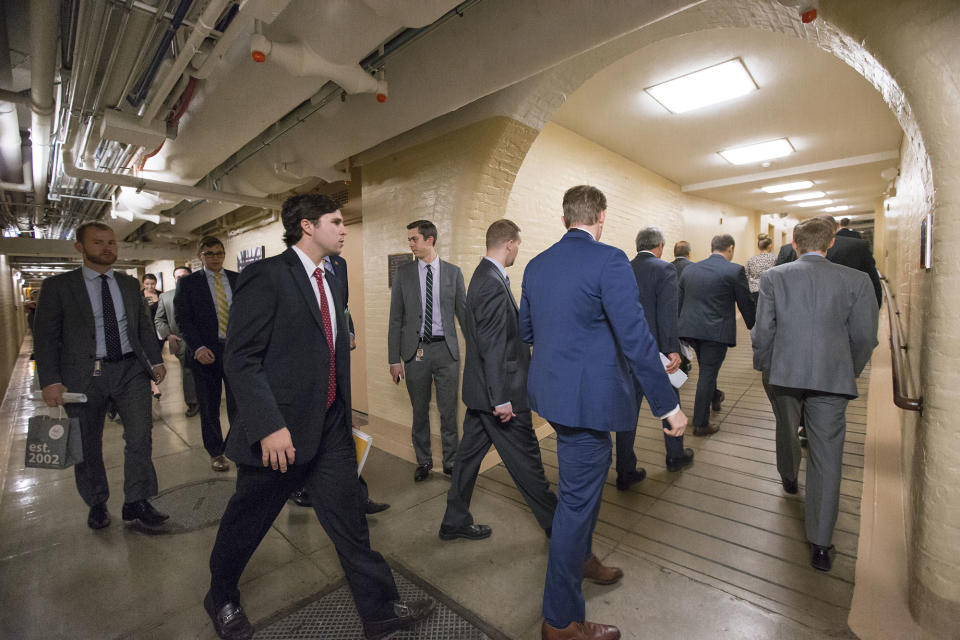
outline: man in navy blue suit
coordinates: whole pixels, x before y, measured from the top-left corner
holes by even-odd
[[[615,640],[621,637],[617,627],[585,621],[585,602],[581,587],[584,561],[590,554],[592,535],[599,511],[606,474],[612,460],[610,431],[634,430],[638,419],[637,387],[642,388],[654,415],[670,422],[669,436],[682,436],[687,421],[659,358],[658,348],[647,327],[632,269],[623,251],[599,242],[605,217],[606,199],[601,191],[591,186],[576,186],[564,193],[562,221],[568,230],[561,240],[533,259],[524,272],[519,318],[521,340],[534,345],[528,380],[529,406],[548,421],[556,432],[559,473],[558,504],[553,522],[543,604],[542,639],[547,640]]]

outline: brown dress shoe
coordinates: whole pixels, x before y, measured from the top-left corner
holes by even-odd
[[[563,629],[556,629],[544,621],[541,628],[542,640],[619,640],[621,636],[619,629],[615,626],[589,622],[574,622]]]
[[[623,576],[623,572],[620,568],[614,567],[609,567],[602,564],[596,555],[592,554],[584,563],[583,568],[583,578],[598,584],[605,585],[613,584],[619,581]]]
[[[211,458],[211,467],[214,471],[221,472],[225,472],[230,470],[230,466],[227,460],[224,455],[219,455]]]

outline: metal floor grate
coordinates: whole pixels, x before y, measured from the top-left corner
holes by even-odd
[[[312,639],[335,640],[356,640],[364,638],[362,624],[358,615],[348,586],[342,580],[340,586],[303,606],[267,624],[255,634],[254,640],[301,640]],[[486,632],[477,627],[484,626],[479,621],[473,622],[467,619],[476,617],[452,603],[429,586],[416,584],[395,569],[393,573],[401,599],[408,600],[429,596],[437,600],[437,607],[433,614],[411,629],[395,632],[387,637],[391,640],[498,640],[505,637],[493,630]]]
[[[225,511],[227,505],[235,490],[235,481],[222,479],[200,481],[181,485],[165,490],[150,502],[160,511],[169,515],[170,519],[160,528],[151,528],[139,527],[142,531],[153,534],[169,534],[189,532],[217,524]]]

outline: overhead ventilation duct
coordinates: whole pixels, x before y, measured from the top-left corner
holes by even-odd
[[[58,37],[60,6],[59,0],[31,0],[30,7],[31,51],[31,88],[32,110],[31,132],[33,179],[35,203],[42,204],[47,200],[47,170],[49,166],[52,147],[51,142],[54,111],[54,85]]]

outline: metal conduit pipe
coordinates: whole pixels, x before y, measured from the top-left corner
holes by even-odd
[[[177,56],[172,67],[166,74],[154,92],[153,96],[147,105],[141,120],[143,124],[148,125],[153,121],[170,92],[177,83],[187,66],[206,38],[213,31],[218,19],[225,9],[234,0],[211,0],[199,18],[187,41]]]
[[[54,106],[53,96],[57,50],[57,38],[59,31],[59,16],[60,4],[59,0],[31,0],[30,9],[31,39],[31,84],[32,112],[31,133],[34,192],[35,202],[42,204],[46,201],[47,189],[46,175],[51,155],[51,143]]]
[[[30,96],[5,89],[0,88],[0,102],[4,102],[14,104],[30,105],[32,104]]]
[[[74,162],[73,154],[69,151],[65,150],[63,154],[63,165],[65,174],[73,178],[95,182],[102,184],[130,187],[139,190],[145,190],[177,195],[191,199],[201,199],[234,204],[252,206],[272,210],[280,210],[282,203],[276,200],[245,195],[237,193],[223,192],[184,185],[140,178],[133,176],[81,169]]]
[[[173,17],[170,24],[161,39],[160,44],[156,50],[150,64],[145,72],[140,78],[133,90],[127,97],[127,102],[133,106],[139,106],[146,96],[163,59],[166,55],[166,51],[173,39],[192,3],[192,0],[181,0]]]
[[[144,38],[140,46],[134,63],[131,67],[126,80],[123,86],[118,103],[112,106],[116,109],[120,107],[124,96],[128,95],[137,79],[137,73],[145,56],[150,44],[154,42],[157,31],[160,27],[163,21],[166,10],[172,0],[164,0],[162,7],[158,6],[157,8],[159,12],[155,15],[153,22],[150,27],[148,35]]]

